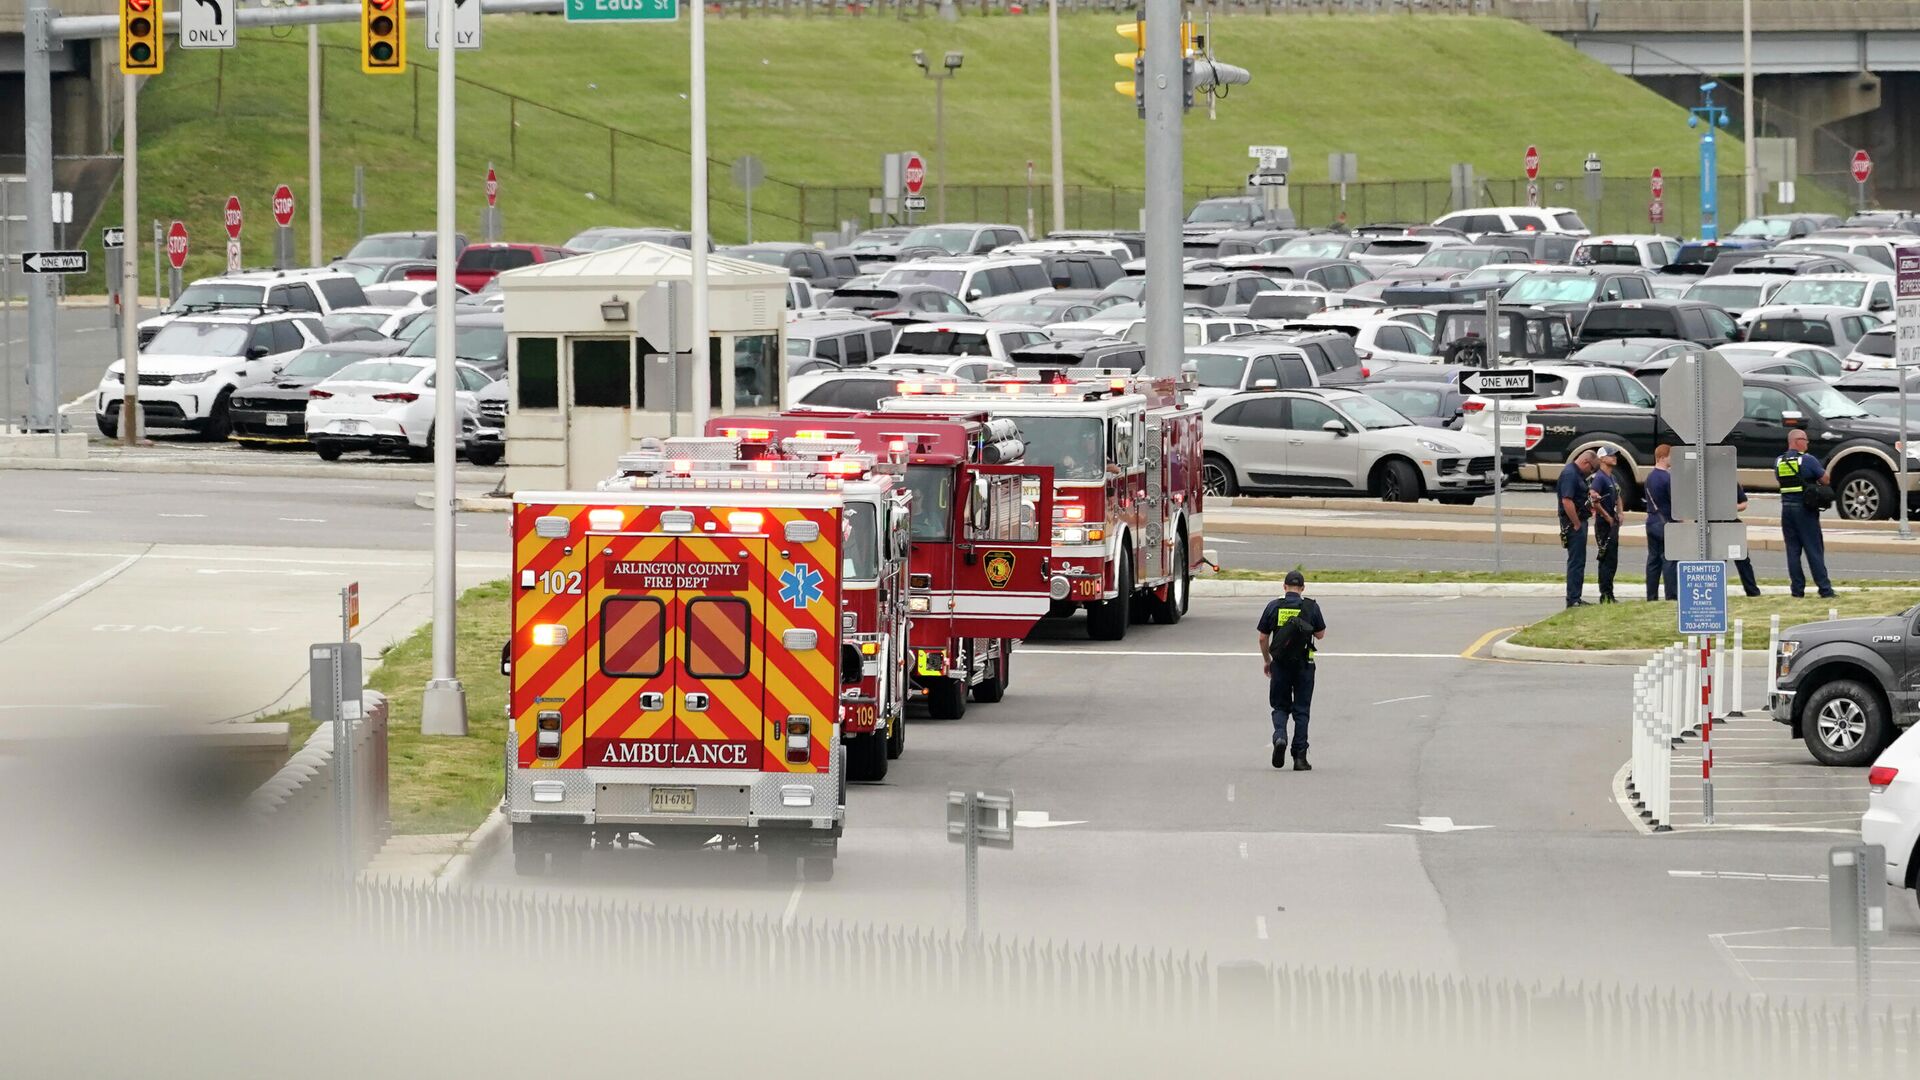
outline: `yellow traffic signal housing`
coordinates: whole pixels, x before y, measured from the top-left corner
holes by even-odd
[[[362,0],[363,15],[361,28],[362,71],[369,74],[396,74],[404,72],[406,65],[405,9],[403,0]]]
[[[163,23],[162,0],[120,0],[120,70],[123,74],[142,75],[158,75],[164,70]]]
[[[1114,89],[1124,96],[1139,98],[1141,90],[1138,83],[1141,61],[1144,55],[1146,32],[1144,13],[1139,13],[1134,21],[1116,25],[1116,33],[1134,44],[1133,51],[1113,53],[1115,62],[1120,66],[1135,73],[1135,78],[1113,83]]]

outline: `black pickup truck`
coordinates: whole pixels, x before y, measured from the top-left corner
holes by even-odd
[[[1830,766],[1856,767],[1868,765],[1903,729],[1920,720],[1920,610],[1919,606],[1897,615],[1806,623],[1784,629],[1776,673],[1777,687],[1768,704],[1774,720],[1790,726],[1817,761]]]
[[[1898,421],[1873,416],[1822,380],[1803,376],[1749,375],[1743,378],[1743,415],[1723,442],[1735,447],[1739,481],[1749,489],[1760,491],[1777,489],[1773,463],[1785,449],[1788,430],[1803,426],[1810,436],[1812,453],[1825,463],[1835,493],[1838,516],[1855,521],[1896,517]],[[1655,409],[1626,406],[1579,406],[1538,411],[1529,417],[1544,427],[1541,440],[1526,452],[1520,477],[1551,482],[1569,457],[1602,444],[1618,445],[1628,468],[1621,470],[1623,494],[1630,509],[1643,509],[1638,482],[1650,471],[1657,444],[1682,442],[1657,416]],[[1920,447],[1908,446],[1909,468],[1920,473]],[[1920,490],[1908,496],[1910,508],[1920,509]]]

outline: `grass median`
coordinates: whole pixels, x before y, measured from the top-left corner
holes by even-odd
[[[420,733],[420,710],[424,688],[431,675],[431,624],[422,626],[386,651],[377,665],[370,655],[367,687],[387,695],[391,703],[389,726],[389,780],[393,831],[398,834],[466,832],[478,825],[501,799],[507,680],[498,673],[500,644],[508,622],[508,587],[504,580],[469,588],[457,601],[456,617],[460,630],[455,669],[466,690],[469,733],[465,738],[427,737]],[[301,744],[316,725],[305,708],[264,718],[289,724],[296,747]]]
[[[1545,648],[1587,650],[1660,648],[1677,641],[1675,605],[1668,603],[1633,602],[1608,605],[1595,604],[1564,610],[1523,630],[1511,637],[1512,644]],[[1789,596],[1731,597],[1728,617],[1745,621],[1747,629],[1746,642],[1750,648],[1764,648],[1769,618],[1778,613],[1783,627],[1826,619],[1831,609],[1837,609],[1842,618],[1895,614],[1920,603],[1920,588],[1848,591],[1831,600],[1812,597],[1796,599]]]

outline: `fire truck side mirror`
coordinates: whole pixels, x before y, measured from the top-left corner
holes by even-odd
[[[500,672],[502,676],[510,677],[512,672],[511,642],[510,640],[502,644],[500,663]]]
[[[851,643],[843,643],[841,650],[841,685],[854,685],[859,683],[862,677],[863,657],[858,647]]]

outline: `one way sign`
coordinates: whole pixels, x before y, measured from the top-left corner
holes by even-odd
[[[454,0],[454,37],[456,49],[463,50],[477,49],[481,47],[482,22],[479,0]],[[429,49],[436,50],[440,49],[441,29],[439,24],[441,4],[435,0],[430,0],[426,5],[427,15],[427,29],[426,42]]]
[[[64,274],[85,273],[88,268],[88,253],[83,250],[51,251],[25,252],[21,255],[24,272],[37,274]]]
[[[1535,395],[1535,371],[1530,368],[1501,368],[1497,370],[1473,370],[1460,373],[1459,383],[1462,393],[1495,397],[1526,397]]]

